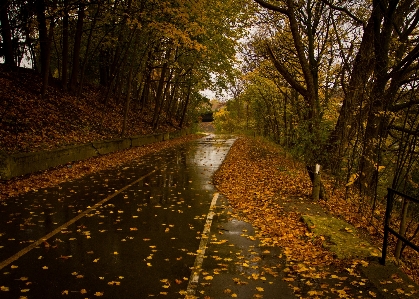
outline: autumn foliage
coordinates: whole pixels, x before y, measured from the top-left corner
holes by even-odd
[[[279,152],[277,147],[267,145],[259,140],[242,138],[237,140],[224,163],[215,177],[215,182],[220,191],[227,195],[230,203],[237,213],[261,229],[262,243],[284,247],[289,259],[303,262],[304,261],[316,264],[330,264],[333,260],[332,255],[321,247],[320,243],[306,237],[308,230],[300,220],[300,213],[285,212],[280,201],[294,197],[308,197],[311,184],[304,171],[295,167],[292,160],[284,159],[284,153]],[[280,171],[286,169],[288,171]]]
[[[217,188],[227,196],[231,205],[234,209],[236,217],[240,217],[250,222],[260,230],[259,234],[262,244],[283,247],[289,267],[298,273],[302,269],[307,269],[301,272],[321,272],[330,267],[336,267],[347,273],[347,269],[354,269],[359,265],[369,263],[358,260],[339,260],[330,252],[324,249],[321,244],[325,241],[323,237],[315,237],[301,220],[301,215],[308,213],[313,209],[342,219],[354,225],[364,237],[373,242],[377,248],[381,248],[382,235],[357,208],[358,203],[345,201],[345,194],[344,189],[337,189],[331,194],[328,201],[314,202],[310,198],[311,183],[303,164],[294,160],[276,145],[257,138],[242,137],[238,139],[230,151],[226,159],[214,178]],[[411,253],[408,264],[404,264],[404,271],[417,281],[418,275],[417,255]],[[298,209],[288,208],[298,201],[302,203]],[[326,185],[330,188],[329,182],[326,178]],[[295,281],[292,276],[289,281]]]
[[[81,97],[77,97],[62,91],[58,88],[52,87],[48,88],[49,96],[40,101],[38,91],[42,83],[40,76],[33,71],[25,69],[17,71],[11,71],[1,66],[0,71],[0,116],[0,149],[9,153],[26,152],[49,149],[70,145],[110,139],[120,138],[123,119],[123,104],[112,101],[107,107],[103,102],[103,89],[91,85],[85,89]],[[172,131],[176,130],[176,121],[162,116],[166,121],[156,130],[152,128],[150,109],[144,109],[143,113],[139,113],[139,109],[134,107],[129,113],[127,129],[124,136],[133,136]]]

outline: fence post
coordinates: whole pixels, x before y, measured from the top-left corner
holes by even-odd
[[[318,201],[320,196],[321,181],[320,166],[321,165],[317,164],[316,163],[315,168],[313,175],[313,181],[312,198],[313,200]]]
[[[388,188],[387,201],[385,217],[384,230],[384,236],[382,252],[382,257],[379,262],[383,265],[385,265],[388,244],[388,240],[389,228],[391,212],[393,204],[393,193],[391,188]]]

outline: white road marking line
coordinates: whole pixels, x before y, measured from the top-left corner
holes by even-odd
[[[111,195],[102,200],[86,210],[67,222],[43,237],[39,239],[30,245],[21,250],[12,256],[5,260],[0,263],[0,270],[7,266],[21,257],[44,242],[60,232],[60,231],[65,229],[69,226],[85,216],[114,197],[127,189],[155,172],[157,170],[154,170],[149,173],[141,177],[135,181],[116,191]]]
[[[206,249],[207,244],[210,236],[209,235],[211,227],[214,214],[213,210],[215,207],[219,194],[220,193],[214,193],[214,194],[207,217],[205,226],[202,234],[197,256],[196,257],[194,265],[193,270],[190,277],[186,293],[187,293],[185,298],[187,298],[194,295],[196,291],[196,287],[198,283],[201,270]]]

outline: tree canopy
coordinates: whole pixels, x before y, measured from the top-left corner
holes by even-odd
[[[239,79],[242,92],[234,96],[223,117],[227,114],[234,119],[225,122],[239,128],[245,128],[270,137],[285,146],[306,162],[309,172],[314,164],[319,164],[348,186],[356,186],[363,194],[377,198],[385,193],[387,187],[392,186],[417,195],[416,187],[419,181],[417,141],[419,124],[417,99],[419,50],[418,42],[419,2],[412,0],[403,1],[381,0],[355,2],[319,0],[300,1],[286,0],[276,1],[254,0],[259,6],[252,38],[248,41],[242,75]]]
[[[246,32],[245,28],[250,16],[249,4],[236,0],[223,1],[213,0],[201,0],[197,1],[179,0],[158,1],[154,0],[93,1],[79,0],[32,0],[26,1],[8,0],[2,2],[0,21],[1,25],[2,56],[5,65],[12,67],[22,66],[36,69],[43,77],[43,87],[39,92],[43,97],[47,95],[51,80],[60,82],[62,89],[80,97],[85,84],[94,84],[104,87],[103,100],[106,105],[110,99],[124,104],[126,113],[130,112],[133,103],[140,108],[141,112],[148,108],[153,110],[152,124],[156,129],[160,122],[175,119],[174,125],[181,127],[192,120],[196,113],[195,108],[200,106],[206,100],[198,93],[206,88],[223,88],[234,78],[236,71],[236,53],[238,49],[238,41]],[[126,123],[125,121],[120,133],[124,134]]]

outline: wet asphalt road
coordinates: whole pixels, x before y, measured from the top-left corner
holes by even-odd
[[[15,199],[0,202],[0,298],[148,298],[152,297],[175,298],[195,297],[202,298],[293,298],[281,281],[279,252],[261,247],[253,235],[254,229],[248,224],[231,218],[228,209],[228,204],[211,183],[212,175],[221,164],[235,139],[211,135],[200,140],[145,157],[140,160],[81,179],[67,182],[56,187],[30,192]]]

